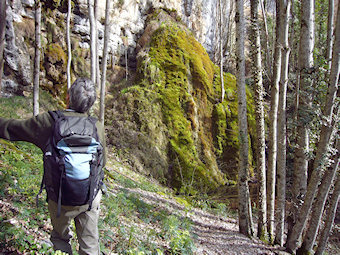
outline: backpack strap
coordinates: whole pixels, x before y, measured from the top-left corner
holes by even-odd
[[[64,116],[63,112],[59,110],[55,111],[48,111],[50,115],[51,115],[54,120],[55,121],[60,118]]]
[[[37,195],[36,196],[36,206],[38,209],[39,203],[39,196],[42,192],[45,186],[45,175],[43,174],[42,180],[41,182],[40,189]]]
[[[61,214],[61,210],[62,194],[62,188],[63,178],[65,171],[65,161],[63,157],[62,160],[59,161],[60,177],[59,187],[58,192],[57,211],[57,218],[59,218]]]
[[[58,193],[57,209],[57,216],[55,217],[59,218],[61,214],[61,206],[62,190],[62,180],[63,170],[60,177],[60,183]]]
[[[97,156],[93,158],[93,159],[90,166],[90,181],[89,194],[89,198],[88,202],[89,206],[88,210],[89,212],[92,208],[92,203],[100,188],[99,185],[99,183],[97,183],[99,176],[96,177],[98,178],[95,178],[98,173],[97,173],[99,166],[99,162],[98,162],[100,158],[100,154],[97,154]]]
[[[39,203],[39,196],[42,192],[45,187],[45,174],[44,172],[42,179],[39,192],[38,193],[36,196],[36,207],[38,207]],[[55,111],[48,111],[49,115],[50,114],[54,121],[55,121],[60,118],[64,116],[64,114],[59,110]],[[60,216],[60,211],[59,200],[58,198],[58,213]],[[61,198],[61,189],[60,187],[59,190],[59,195]],[[60,203],[61,205],[61,200]],[[61,183],[60,186],[61,187]]]
[[[89,212],[92,208],[92,203],[100,188],[99,186],[99,182],[97,183],[99,177],[95,178],[95,175],[99,174],[97,173],[99,166],[100,162],[99,162],[101,155],[101,149],[97,152],[97,156],[93,158],[90,167],[90,176],[89,200],[88,202],[89,206],[88,210]],[[94,129],[93,130],[93,136],[98,142],[99,140],[99,136],[97,130],[96,124],[98,120],[97,118],[90,116],[88,116],[88,118],[93,125]]]
[[[93,125],[94,128],[93,131],[94,129],[93,133],[94,131],[93,135],[96,140],[99,141],[99,136],[97,130],[96,124],[98,120],[97,118],[90,116],[88,116],[88,118]]]
[[[44,172],[42,179],[39,192],[38,193],[36,196],[36,207],[38,207],[39,203],[39,196],[42,192],[45,187],[45,174]],[[54,121],[55,121],[59,118],[65,115],[59,110],[56,111],[48,111],[49,115],[50,114]]]

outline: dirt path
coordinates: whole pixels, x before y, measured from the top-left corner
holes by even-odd
[[[183,217],[189,218],[193,224],[191,232],[193,235],[195,242],[196,249],[195,254],[204,254],[208,255],[223,254],[223,255],[232,254],[238,255],[243,254],[278,254],[278,251],[256,239],[250,239],[245,236],[238,233],[238,227],[236,219],[220,217],[206,212],[200,209],[194,208],[189,209],[172,198],[139,189],[127,189],[129,192],[138,194],[143,201],[147,203],[169,211],[178,215],[179,214]]]

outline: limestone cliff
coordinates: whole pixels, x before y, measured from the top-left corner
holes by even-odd
[[[175,13],[178,17],[193,33],[195,37],[205,48],[210,56],[213,58],[217,42],[216,37],[217,26],[215,21],[217,0],[117,0],[111,2],[112,6],[111,19],[112,23],[109,44],[109,49],[111,60],[117,62],[127,51],[128,63],[131,68],[136,68],[136,50],[139,39],[147,25],[147,16],[156,9],[165,9]],[[10,93],[22,94],[23,91],[28,90],[32,82],[32,78],[34,27],[34,0],[7,0],[6,36],[5,47],[5,69],[2,83],[3,93]],[[76,75],[89,74],[89,58],[88,54],[89,44],[89,22],[87,10],[87,0],[74,0],[71,21],[73,54],[74,58],[73,67]],[[42,28],[43,52],[52,44],[57,44],[66,51],[65,39],[66,7],[67,1],[55,0],[43,1],[43,24]],[[97,26],[99,38],[99,54],[101,55],[103,44],[103,29],[105,0],[97,0],[98,9]],[[42,74],[42,83],[48,87],[53,87],[55,82],[64,83],[64,77],[59,81],[54,80],[52,71],[43,69]],[[119,63],[124,65],[124,57]],[[50,61],[46,57],[43,61]]]
[[[230,74],[225,74],[224,80],[227,93],[226,99],[221,104],[221,81],[218,67],[212,63],[206,51],[190,31],[167,12],[160,10],[152,14],[144,33],[138,43],[140,46],[137,57],[137,69],[136,76],[133,80],[111,86],[106,109],[106,115],[109,142],[121,153],[126,155],[137,170],[150,174],[159,179],[184,192],[191,194],[197,190],[206,191],[213,189],[230,181],[235,181],[237,176],[238,141],[237,128],[237,105],[236,78]],[[251,106],[249,112],[250,128],[254,127],[254,121]],[[248,92],[249,102],[252,97]]]

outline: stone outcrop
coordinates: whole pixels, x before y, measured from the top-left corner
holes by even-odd
[[[119,1],[111,1],[112,6],[111,19],[111,33],[109,39],[109,51],[112,57],[116,59],[123,56],[127,50],[129,67],[135,68],[138,42],[147,25],[148,15],[157,9],[165,9],[177,16],[188,28],[192,30],[197,40],[204,46],[211,58],[214,54],[216,42],[215,38],[217,29],[215,20],[216,14],[217,0],[121,0]],[[5,47],[5,67],[3,81],[3,93],[22,94],[23,91],[31,89],[32,80],[34,51],[33,47],[34,33],[34,0],[7,0],[6,36]],[[44,24],[42,28],[42,36],[44,51],[49,43],[58,43],[66,52],[65,39],[65,28],[66,7],[61,5],[66,1],[51,1],[44,1]],[[77,39],[76,46],[85,51],[89,49],[89,22],[87,10],[87,0],[77,0],[72,11],[72,36]],[[97,0],[98,9],[97,28],[99,39],[99,55],[101,55],[103,45],[105,0]],[[46,78],[45,70],[41,70],[42,83],[51,85],[52,80]],[[122,57],[120,64],[125,65],[125,61]],[[82,57],[87,54],[76,55]],[[50,64],[42,64],[47,66]]]
[[[111,87],[107,98],[105,115],[108,138],[108,142],[118,151],[129,159],[129,163],[138,171],[151,175],[175,188],[180,192],[194,194],[197,190],[205,192],[228,182],[234,182],[237,177],[238,147],[236,78],[230,74],[225,74],[224,81],[228,94],[225,100],[221,104],[221,81],[218,67],[212,63],[206,51],[189,30],[167,11],[160,10],[154,13],[138,43],[138,49],[136,78]],[[254,128],[254,120],[248,125]],[[249,114],[253,111],[249,108]]]

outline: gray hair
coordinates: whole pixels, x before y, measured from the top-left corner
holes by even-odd
[[[94,83],[90,79],[83,77],[84,78],[79,78],[73,83],[68,92],[69,96],[69,103],[70,109],[83,113],[88,111],[91,108],[94,103],[96,99],[96,89]]]

